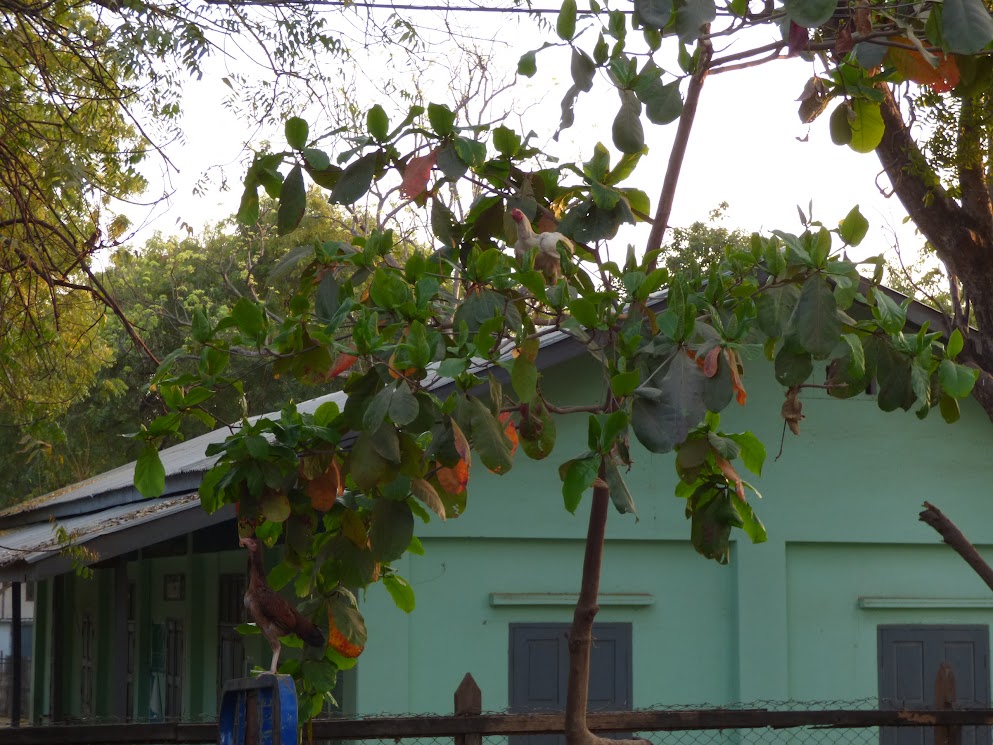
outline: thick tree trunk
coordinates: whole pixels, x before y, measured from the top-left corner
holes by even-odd
[[[949,196],[913,139],[891,87],[885,86],[881,111],[885,126],[885,134],[876,152],[897,196],[914,222],[961,285],[975,315],[976,329],[970,330],[962,318],[959,329],[968,342],[960,360],[980,368],[981,374],[973,395],[993,421],[993,274],[993,206],[984,167],[980,130],[971,121],[977,114],[971,102],[963,103],[960,119],[958,150],[961,198],[957,201]]]
[[[598,611],[598,597],[605,538],[605,531],[610,501],[608,488],[604,478],[604,466],[601,465],[600,473],[594,485],[592,503],[583,566],[582,583],[568,642],[570,661],[565,719],[567,745],[617,745],[618,741],[600,737],[592,733],[587,726],[586,717],[587,712],[593,623]],[[624,742],[651,745],[646,740],[629,740]]]

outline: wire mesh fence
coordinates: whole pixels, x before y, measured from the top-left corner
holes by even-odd
[[[640,710],[590,713],[588,726],[597,733],[616,739],[636,737],[657,745],[897,745],[896,730],[919,733],[899,741],[929,745],[936,742],[959,742],[963,745],[990,745],[993,714],[991,709],[937,711],[881,708],[876,698],[853,701],[763,701],[705,706],[656,706]],[[304,742],[334,745],[564,745],[562,713],[504,712],[459,714],[384,715],[319,719],[304,727]],[[64,745],[68,743],[115,744],[217,742],[217,723],[188,720],[120,723],[103,717],[48,725],[4,730],[0,737],[4,745]],[[958,735],[954,740],[934,737],[935,729]]]

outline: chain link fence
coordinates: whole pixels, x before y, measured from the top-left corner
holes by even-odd
[[[718,705],[661,705],[633,711],[591,713],[590,729],[613,739],[641,738],[655,745],[897,745],[896,730],[914,735],[900,738],[900,743],[934,744],[933,731],[949,724],[961,731],[960,745],[990,745],[993,710],[931,712],[882,710],[876,698],[847,701],[763,701]],[[321,718],[304,727],[303,743],[335,745],[564,745],[561,714],[517,712],[486,712],[477,714],[405,715]],[[87,743],[192,743],[217,741],[217,724],[200,719],[120,723],[109,717],[96,717],[38,727],[5,730],[0,741],[14,745],[63,745],[76,742],[85,727]],[[905,725],[898,727],[880,726],[880,723]]]

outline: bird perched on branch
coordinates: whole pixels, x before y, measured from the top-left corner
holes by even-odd
[[[570,255],[575,251],[572,241],[565,236],[558,232],[546,232],[535,234],[529,221],[522,211],[515,208],[511,213],[512,219],[516,222],[518,239],[514,245],[515,255],[518,261],[522,262],[529,251],[533,248],[537,249],[534,260],[534,268],[541,271],[549,285],[557,283],[561,276],[561,263],[560,246]]]
[[[240,540],[240,544],[249,550],[249,584],[244,596],[245,607],[269,643],[273,653],[270,672],[275,674],[281,649],[280,637],[292,633],[300,637],[308,646],[323,647],[325,638],[321,630],[267,584],[262,559],[262,548],[258,539],[245,537]]]

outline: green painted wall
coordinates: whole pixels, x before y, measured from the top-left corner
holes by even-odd
[[[734,544],[731,565],[723,567],[697,556],[687,542],[688,525],[674,491],[672,457],[651,455],[635,447],[635,465],[626,477],[637,504],[640,520],[611,512],[602,586],[605,597],[599,620],[632,622],[634,705],[727,703],[763,700],[852,700],[876,695],[876,626],[883,623],[993,623],[993,610],[950,608],[863,609],[859,598],[918,598],[921,605],[939,598],[989,598],[989,594],[964,563],[916,518],[923,500],[935,501],[993,559],[993,520],[989,520],[992,427],[980,409],[968,402],[958,425],[946,425],[936,416],[922,423],[911,413],[882,414],[870,396],[836,402],[820,391],[803,393],[805,419],[800,438],[788,433],[779,459],[782,392],[765,369],[747,376],[748,405],[725,413],[726,430],[753,429],[771,448],[763,476],[753,480],[765,496],[755,507],[769,529],[770,541],[764,545]],[[417,526],[427,555],[406,557],[396,565],[416,590],[418,607],[409,617],[395,608],[382,586],[373,586],[360,599],[369,629],[369,644],[343,698],[361,713],[451,711],[453,690],[468,671],[482,686],[484,709],[504,709],[508,700],[508,624],[523,621],[570,622],[572,609],[566,605],[491,604],[491,593],[575,593],[578,589],[589,503],[570,516],[562,507],[556,464],[586,449],[586,417],[561,417],[557,451],[548,462],[536,463],[519,453],[512,473],[498,478],[475,463],[467,513],[458,519]],[[212,716],[217,706],[217,588],[220,574],[246,571],[243,551],[132,561],[128,572],[137,589],[138,664],[135,715],[147,717],[150,687],[151,627],[171,617],[183,621],[186,636],[185,717]],[[83,612],[108,613],[100,587],[113,588],[111,571],[90,583],[67,577],[69,670],[78,670],[78,624]],[[575,361],[547,376],[543,389],[560,405],[586,399],[600,385],[593,367]],[[171,572],[186,576],[186,601],[163,600],[163,577]],[[269,649],[252,639],[247,644],[250,663],[268,668]],[[607,599],[622,592],[649,595],[649,605],[614,605]],[[64,682],[69,710],[78,712],[79,680]],[[47,691],[35,700],[49,705]]]
[[[641,519],[610,513],[602,593],[651,593],[655,604],[641,608],[604,606],[598,619],[633,623],[635,706],[791,699],[849,700],[876,696],[876,625],[886,623],[993,623],[993,609],[859,609],[859,597],[988,598],[989,592],[966,565],[916,518],[924,499],[934,501],[979,544],[993,544],[993,520],[989,520],[992,427],[980,408],[967,401],[960,423],[948,426],[936,415],[921,423],[912,413],[881,413],[870,395],[840,402],[819,391],[806,391],[800,437],[787,433],[781,458],[776,459],[783,427],[779,411],[784,396],[762,361],[749,361],[748,404],[724,413],[725,430],[753,429],[771,448],[762,479],[751,479],[765,496],[755,506],[770,532],[768,544],[735,544],[731,565],[723,567],[699,557],[687,544],[688,524],[674,495],[673,459],[635,449],[635,465],[626,477]],[[485,709],[502,709],[508,701],[508,623],[519,621],[570,621],[572,608],[561,606],[490,606],[489,593],[576,592],[578,586],[589,500],[572,516],[563,510],[556,464],[586,449],[586,417],[578,414],[560,419],[558,447],[551,461],[537,464],[520,453],[510,474],[497,478],[475,462],[467,513],[458,519],[418,526],[427,554],[407,558],[398,568],[416,589],[418,608],[409,618],[395,608],[382,588],[372,587],[363,599],[370,641],[357,669],[357,709],[362,712],[450,712],[454,690],[465,672],[472,672],[483,691]],[[582,400],[581,390],[599,387],[593,367],[572,363],[549,376],[542,389],[560,404]]]

